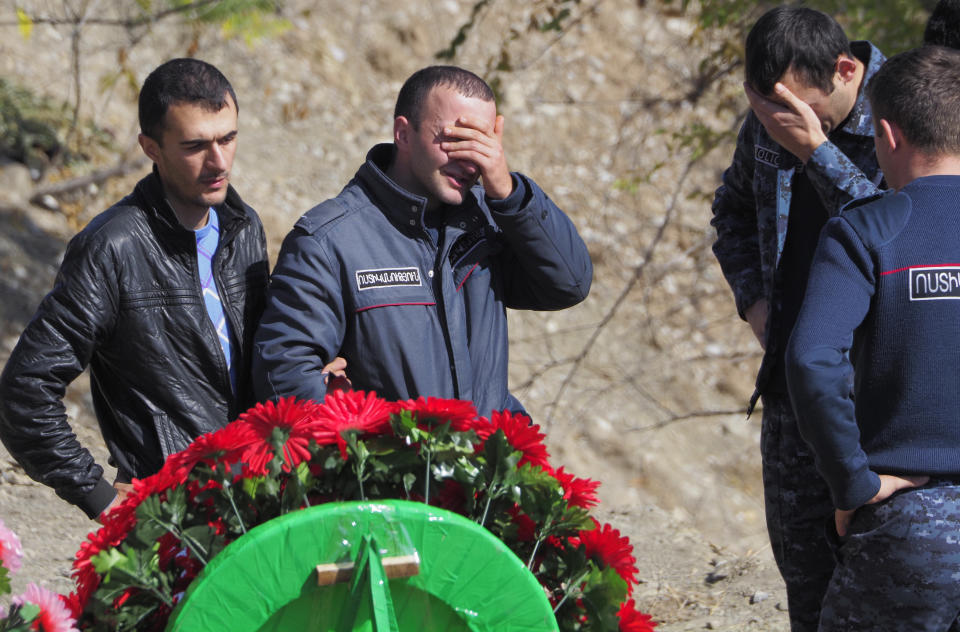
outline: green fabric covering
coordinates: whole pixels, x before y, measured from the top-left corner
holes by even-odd
[[[370,590],[369,577],[379,577],[379,570],[366,574],[368,585],[363,599],[351,598],[351,581],[318,587],[315,568],[319,564],[357,560],[365,536],[376,542],[381,560],[416,553],[420,560],[419,575],[389,580],[389,598],[399,631],[541,632],[558,630],[551,606],[537,580],[505,545],[487,530],[457,514],[423,504],[398,501],[331,503],[288,514],[255,528],[229,546],[209,564],[195,580],[169,621],[167,631],[194,632],[303,630],[337,632],[343,609],[356,610],[352,631],[378,632],[373,621],[375,609],[384,605],[383,595]]]

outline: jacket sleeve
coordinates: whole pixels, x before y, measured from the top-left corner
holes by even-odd
[[[577,304],[586,298],[592,282],[592,263],[587,248],[572,222],[531,179],[514,173],[514,192],[504,200],[484,199],[507,245],[500,257],[501,270],[507,271],[503,279],[507,307],[517,309],[558,310]]]
[[[300,228],[294,228],[284,241],[270,282],[266,307],[255,337],[253,361],[253,383],[258,401],[274,400],[289,396],[322,402],[327,392],[321,369],[337,355],[342,345],[346,321],[337,265],[332,262],[316,237]]]
[[[826,141],[815,150],[805,167],[807,174],[831,217],[839,215],[841,210],[848,202],[876,194],[881,191],[849,157],[830,141]]]
[[[834,218],[827,224],[815,253],[804,302],[786,352],[786,371],[789,390],[801,434],[813,450],[817,468],[828,483],[836,508],[853,510],[871,499],[880,488],[879,477],[869,469],[868,458],[861,446],[854,405],[850,390],[853,368],[849,358],[854,332],[868,313],[875,285],[872,257],[847,221]]]
[[[80,445],[67,420],[63,399],[66,388],[87,366],[98,344],[112,328],[117,310],[117,286],[109,254],[97,247],[88,246],[79,235],[69,244],[53,289],[43,300],[10,356],[0,379],[0,437],[9,452],[32,478],[53,488],[59,496],[79,507],[91,518],[98,516],[116,497],[112,485],[103,478],[103,471],[86,448]]]
[[[764,296],[756,202],[753,191],[754,157],[751,151],[754,144],[754,129],[759,123],[750,112],[739,133],[733,160],[722,176],[722,183],[715,193],[712,209],[713,216],[711,223],[718,236],[712,248],[722,271],[733,292],[739,316],[744,320],[746,310]]]

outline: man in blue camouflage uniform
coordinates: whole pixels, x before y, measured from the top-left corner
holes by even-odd
[[[885,59],[869,42],[849,42],[841,27],[830,16],[809,9],[780,7],[764,14],[751,30],[746,42],[746,91],[751,107],[739,135],[734,157],[714,198],[712,223],[718,234],[713,250],[732,289],[740,316],[748,321],[765,351],[750,409],[763,396],[762,456],[767,525],[774,556],[786,584],[792,630],[816,630],[821,601],[835,564],[822,529],[833,510],[827,488],[815,469],[810,451],[798,433],[787,390],[782,355],[801,304],[809,266],[820,229],[848,201],[878,192],[882,177],[874,153],[870,112],[862,90]]]
[[[876,155],[892,191],[851,203],[824,228],[811,265],[806,295],[785,355],[788,383],[800,431],[811,446],[836,508],[834,538],[838,562],[822,605],[820,631],[960,630],[960,424],[956,423],[960,402],[960,347],[955,343],[960,332],[960,231],[960,51],[938,46],[928,46],[890,58],[867,88],[876,130]]]

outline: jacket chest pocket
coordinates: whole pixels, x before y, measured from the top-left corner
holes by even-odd
[[[396,266],[392,267],[358,269],[354,272],[352,280],[353,284],[354,310],[358,312],[376,308],[410,305],[432,305],[436,303],[430,284],[430,271],[425,271],[416,266]]]
[[[456,250],[460,243],[455,244],[454,249],[451,253],[451,264],[453,269],[453,277],[455,286],[459,291],[470,279],[477,279],[490,274],[493,261],[498,253],[503,249],[503,245],[498,241],[488,236],[484,235],[477,239],[472,241],[467,248],[463,248],[458,254]],[[452,255],[460,254],[455,260]],[[467,234],[463,239],[471,237]]]
[[[202,300],[194,288],[161,288],[131,291],[121,291],[119,299],[119,311],[113,334],[118,336],[139,335],[145,330],[153,330],[158,337],[171,337],[196,322],[196,313],[204,308]]]

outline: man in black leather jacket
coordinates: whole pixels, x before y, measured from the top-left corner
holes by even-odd
[[[215,67],[197,60],[176,59],[159,66],[146,80],[140,94],[140,147],[154,163],[153,172],[138,183],[132,193],[97,217],[69,242],[53,290],[44,298],[13,351],[0,378],[0,439],[31,477],[54,488],[57,494],[95,518],[130,491],[129,482],[156,472],[169,454],[184,449],[193,438],[224,426],[253,402],[249,380],[250,342],[263,307],[268,271],[264,231],[256,214],[228,184],[237,140],[237,99],[228,81]],[[89,365],[93,400],[100,428],[118,473],[114,485],[104,479],[104,472],[70,429],[62,400],[66,386]]]

